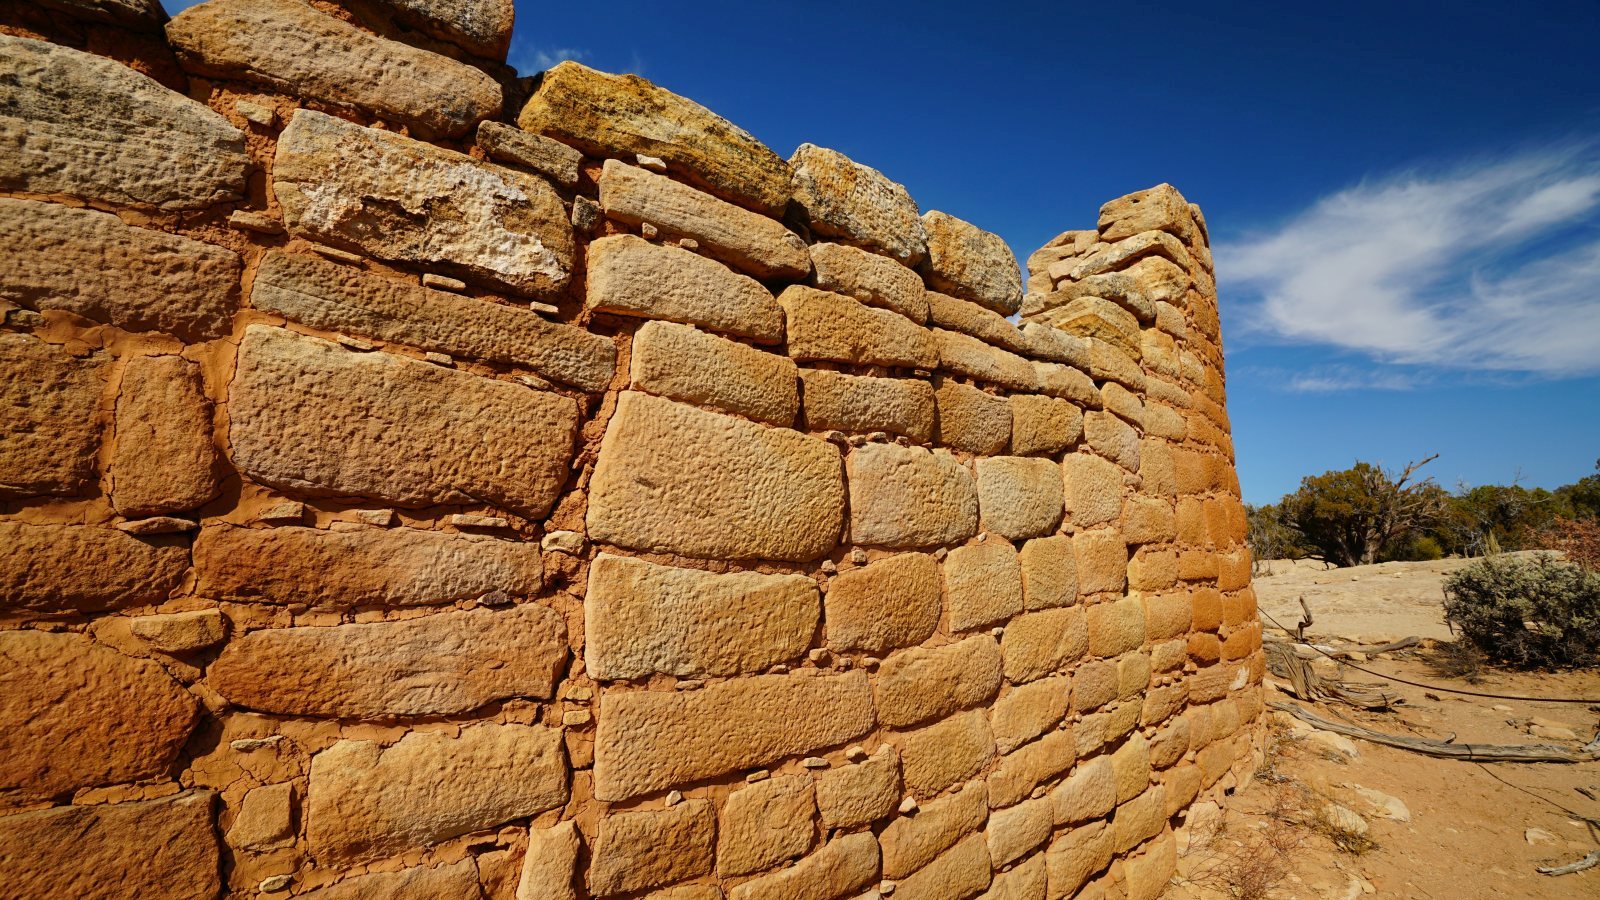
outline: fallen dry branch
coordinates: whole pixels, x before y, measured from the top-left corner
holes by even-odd
[[[1553,876],[1557,876],[1575,873],[1600,865],[1600,851],[1593,851],[1581,859],[1572,863],[1557,867],[1537,867],[1536,871],[1542,874]]]
[[[1269,706],[1286,712],[1318,728],[1384,745],[1437,757],[1478,762],[1529,762],[1574,763],[1594,761],[1597,756],[1547,744],[1517,745],[1447,743],[1430,739],[1392,735],[1348,723],[1326,719],[1292,703],[1273,701]]]
[[[1291,692],[1298,698],[1310,702],[1326,699],[1337,700],[1362,709],[1383,710],[1403,702],[1403,698],[1374,685],[1358,684],[1323,678],[1316,672],[1311,663],[1294,652],[1291,645],[1284,642],[1268,641],[1265,645],[1269,669],[1277,676],[1288,680]]]

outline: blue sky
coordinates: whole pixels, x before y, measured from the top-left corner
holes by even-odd
[[[1430,470],[1442,484],[1504,482],[1551,487],[1590,474],[1600,453],[1600,51],[1600,3],[1354,2],[1319,7],[1278,3],[695,3],[548,4],[520,2],[511,62],[527,74],[569,57],[607,71],[635,71],[726,116],[786,156],[802,141],[833,147],[905,184],[924,209],[940,209],[1002,234],[1022,258],[1060,230],[1093,226],[1100,202],[1165,180],[1204,207],[1216,250],[1235,437],[1246,500],[1268,503],[1309,475],[1364,459],[1396,466],[1438,451]]]

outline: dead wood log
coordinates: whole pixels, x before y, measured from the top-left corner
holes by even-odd
[[[1286,712],[1318,728],[1388,746],[1442,758],[1481,762],[1575,763],[1595,761],[1596,755],[1572,751],[1559,746],[1544,744],[1517,745],[1450,743],[1428,739],[1387,734],[1348,723],[1326,719],[1308,710],[1291,703],[1273,701],[1269,706]]]
[[[1581,859],[1572,863],[1556,867],[1537,867],[1536,871],[1542,874],[1553,876],[1557,876],[1575,873],[1600,865],[1600,851],[1593,851]]]

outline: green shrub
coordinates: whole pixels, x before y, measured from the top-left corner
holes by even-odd
[[[1444,583],[1446,620],[1491,660],[1516,667],[1589,666],[1600,664],[1600,573],[1586,571],[1545,553],[1529,560],[1493,556],[1475,563],[1450,576]]]

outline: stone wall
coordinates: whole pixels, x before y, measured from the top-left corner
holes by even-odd
[[[804,144],[787,161],[714,113],[645,81],[564,63],[531,81],[506,68],[510,0],[212,0],[167,21],[154,0],[37,0],[0,11],[0,787],[0,897],[633,898],[780,900],[1156,897],[1173,869],[1188,806],[1249,778],[1263,664],[1224,398],[1216,295],[1203,217],[1166,184],[1106,203],[1095,229],[1065,232],[1020,266],[999,237],[939,211],[922,212],[900,184],[833,151]]]

